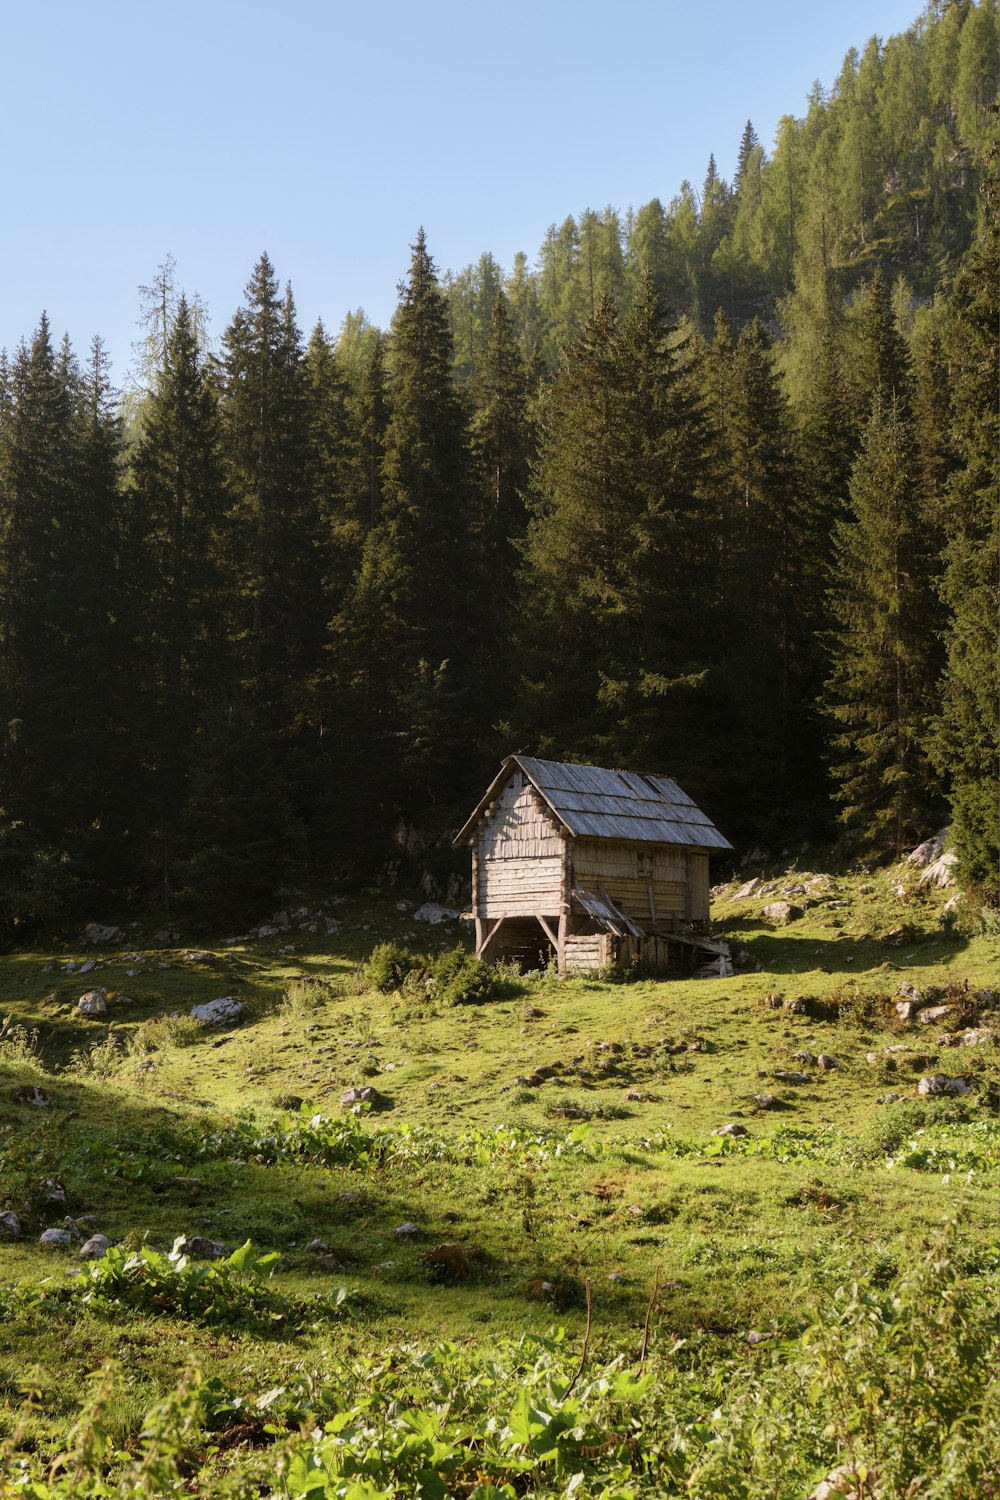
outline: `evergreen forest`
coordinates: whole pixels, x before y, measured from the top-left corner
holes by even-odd
[[[891,857],[948,822],[964,882],[985,905],[997,904],[998,222],[996,139],[1000,49],[996,0],[935,0],[905,34],[871,40],[764,145],[748,121],[731,183],[709,157],[704,181],[628,211],[589,209],[550,227],[537,254],[441,274],[419,230],[389,329],[352,313],[338,332],[300,329],[287,273],[261,254],[226,328],[211,338],[198,296],[182,292],[169,259],[140,297],[143,339],[132,389],[118,393],[99,337],[85,354],[61,340],[44,317],[0,369],[0,925],[12,941],[129,905],[172,909],[212,924],[249,920],[283,883],[375,880],[411,859],[449,871],[448,839],[511,750],[672,774],[739,849],[845,838],[859,858]]]

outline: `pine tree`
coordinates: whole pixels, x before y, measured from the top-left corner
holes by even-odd
[[[928,552],[914,479],[915,457],[912,432],[897,400],[878,392],[850,484],[851,516],[835,528],[837,571],[830,602],[835,623],[831,643],[831,670],[826,686],[825,707],[838,728],[833,738],[834,768],[842,819],[856,831],[866,852],[898,854],[926,830],[933,805],[933,778],[927,763],[925,744],[932,703],[933,677],[928,625],[932,615]]]

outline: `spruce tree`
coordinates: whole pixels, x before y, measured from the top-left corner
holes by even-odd
[[[949,441],[957,465],[946,487],[944,513],[947,536],[941,594],[949,615],[945,636],[946,657],[934,746],[935,763],[948,784],[954,847],[959,856],[961,879],[989,904],[1000,904],[1000,837],[997,790],[1000,737],[997,720],[1000,599],[998,584],[1000,461],[1000,435],[996,335],[1000,314],[1000,205],[994,182],[988,190],[981,230],[958,279],[952,302],[951,364],[953,417]]]
[[[825,707],[836,727],[832,740],[836,797],[841,805],[841,818],[857,833],[864,851],[877,854],[900,853],[927,830],[934,804],[934,779],[928,765],[926,740],[931,715],[934,677],[929,626],[933,618],[927,541],[915,480],[916,458],[911,428],[897,399],[877,393],[850,484],[851,517],[835,526],[836,576],[829,603],[835,624],[831,634],[831,665],[825,691]]]
[[[163,363],[144,404],[142,428],[131,459],[137,551],[134,566],[141,592],[139,649],[145,664],[145,750],[151,778],[148,833],[156,849],[156,881],[159,898],[168,905],[176,884],[174,872],[196,728],[209,705],[227,701],[234,689],[235,663],[230,649],[236,604],[226,566],[225,520],[230,506],[223,475],[217,400],[200,353],[196,317],[182,294],[167,334]]]

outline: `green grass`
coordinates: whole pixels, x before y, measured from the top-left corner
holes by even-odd
[[[601,1493],[794,1494],[844,1447],[803,1414],[810,1463],[785,1485],[746,1460],[750,1488],[732,1489],[745,1422],[732,1390],[766,1376],[786,1398],[858,1279],[877,1300],[902,1284],[956,1219],[945,1259],[952,1282],[976,1304],[997,1267],[992,1187],[1000,1154],[998,1047],[939,1047],[941,1032],[974,1022],[996,1027],[997,938],[963,933],[944,908],[947,893],[920,894],[905,867],[818,879],[792,901],[813,902],[787,929],[768,926],[761,908],[810,876],[791,872],[741,901],[738,881],[716,893],[713,921],[746,956],[735,979],[607,982],[532,977],[504,999],[456,1006],[417,979],[392,994],[365,991],[361,969],[375,945],[392,942],[426,954],[454,947],[456,928],[419,929],[389,896],[354,896],[329,907],[339,927],[233,944],[163,947],[135,929],[125,950],[17,952],[0,959],[0,1208],[18,1212],[25,1236],[0,1243],[5,1336],[0,1354],[0,1493],[34,1494],[54,1461],[94,1475],[91,1489],[51,1487],[51,1494],[168,1493],[194,1481],[202,1494],[306,1493],[315,1471],[317,1494],[469,1494],[492,1476],[524,1494],[532,1453],[538,1493]],[[554,1364],[539,1386],[567,1381],[578,1361],[590,1297],[590,1335],[579,1420],[545,1457],[522,1415],[519,1441],[484,1437],[478,1482],[448,1424],[413,1441],[424,1457],[340,1473],[352,1448],[338,1437],[294,1482],[298,1422],[354,1412],[369,1389],[390,1389],[417,1355],[447,1341],[441,1366],[474,1406],[469,1379],[514,1402],[528,1336],[563,1341],[537,1345]],[[36,1238],[69,1215],[108,1235],[140,1289],[114,1295],[71,1254],[41,1250]],[[179,1294],[167,1255],[179,1234],[196,1234],[281,1259],[248,1262]],[[946,1027],[901,1022],[892,1003],[903,981],[954,1007]],[[245,1014],[231,1032],[203,1031],[187,1019],[192,1005],[227,994],[242,1001]],[[614,1374],[638,1361],[649,1315],[647,1375],[660,1416],[634,1391],[616,1418]],[[917,1097],[917,1079],[937,1071],[976,1078],[976,1091],[953,1099]],[[372,1083],[388,1103],[370,1116],[343,1116],[341,1091]],[[443,1277],[425,1257],[445,1241],[463,1245],[464,1273]],[[75,1009],[80,993],[98,984],[109,991],[108,1016],[88,1022]],[[794,1057],[830,1053],[841,1067],[825,1072]],[[716,1407],[722,1413],[708,1438],[694,1431]],[[727,1139],[712,1133],[735,1121],[750,1135]],[[810,1015],[771,1006],[807,997]],[[790,1068],[809,1075],[797,1086],[773,1077]],[[836,1336],[857,1341],[865,1313]],[[36,1086],[51,1102],[43,1108],[23,1096]],[[406,1221],[422,1230],[414,1240],[394,1233]],[[421,1411],[436,1410],[422,1375]],[[234,1429],[217,1453],[210,1433]],[[86,976],[63,970],[96,957]]]

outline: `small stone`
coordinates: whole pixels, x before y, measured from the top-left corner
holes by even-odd
[[[746,1137],[750,1135],[749,1131],[746,1127],[738,1123],[730,1122],[710,1132],[713,1136]]]
[[[745,1342],[751,1346],[756,1346],[768,1340],[771,1336],[757,1330],[751,1330],[746,1334]]]
[[[320,1238],[313,1238],[304,1248],[306,1252],[319,1255],[328,1255],[333,1253],[333,1247],[328,1244]]]
[[[807,1014],[809,1009],[807,1000],[803,997],[791,997],[783,1001],[783,1010],[791,1014]]]
[[[614,1283],[623,1283],[626,1278],[622,1273],[617,1272],[613,1272],[608,1275],[608,1281]]]
[[[736,891],[733,898],[737,900],[748,899],[754,895],[761,883],[760,877],[755,877],[747,882]]]
[[[110,1247],[110,1240],[102,1234],[98,1233],[93,1235],[85,1241],[78,1253],[81,1259],[100,1259],[104,1257]]]
[[[841,1069],[841,1064],[837,1059],[825,1053],[821,1053],[817,1059],[817,1066],[822,1070],[828,1071]]]
[[[987,1028],[967,1028],[960,1036],[960,1045],[965,1046],[972,1046],[983,1045],[998,1042],[998,1033]]]
[[[72,1235],[67,1229],[51,1228],[45,1230],[39,1237],[38,1244],[47,1249],[69,1249],[72,1244]]]
[[[431,925],[439,925],[445,922],[459,920],[460,914],[457,909],[443,906],[436,902],[427,901],[413,912],[413,919]]]
[[[811,1082],[809,1075],[795,1070],[775,1070],[773,1076],[779,1081],[788,1084],[793,1084],[797,1085]]]
[[[779,1102],[776,1097],[766,1093],[755,1096],[755,1102],[760,1110],[767,1110],[779,1107]]]
[[[921,1002],[922,996],[921,991],[907,981],[902,981],[898,987],[897,992],[897,996],[904,999],[917,1002]]]
[[[21,1225],[19,1217],[15,1211],[0,1212],[0,1238],[17,1239],[21,1237]]]
[[[45,1179],[42,1184],[45,1198],[47,1202],[66,1203],[66,1191],[64,1185],[56,1179]]]
[[[793,1059],[805,1065],[814,1065],[817,1061],[816,1057],[808,1050],[803,1050],[792,1053]]]
[[[89,1017],[101,1017],[107,1013],[107,1002],[104,993],[100,990],[91,990],[82,994],[77,1003],[77,1009],[80,1014]]]
[[[356,1191],[346,1191],[337,1195],[338,1202],[350,1205],[358,1205],[363,1201],[362,1194]]]
[[[912,1020],[916,1018],[920,1009],[919,1001],[904,1000],[896,1002],[895,1007],[897,1015],[901,1020],[908,1021]]]
[[[529,1004],[525,1006],[523,1014],[525,1020],[533,1020],[542,1018],[544,1013],[539,1007]]]
[[[417,1224],[407,1221],[395,1228],[393,1232],[397,1238],[404,1239],[413,1239],[422,1237],[423,1231]]]
[[[645,1096],[638,1089],[630,1088],[624,1092],[624,1099],[629,1102],[643,1102]]]

